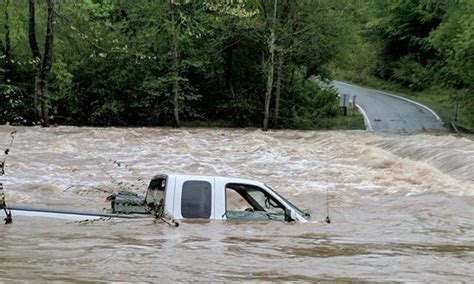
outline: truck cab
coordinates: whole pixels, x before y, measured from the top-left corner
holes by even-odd
[[[307,222],[310,217],[308,213],[303,212],[264,183],[252,180],[236,178],[212,176],[202,176],[171,174],[163,174],[153,177],[144,198],[134,197],[133,203],[129,197],[125,198],[119,194],[112,201],[112,208],[115,213],[123,213],[128,209],[128,213],[148,213],[160,207],[168,217],[176,220],[185,219],[239,220],[270,220]],[[133,205],[136,207],[128,207],[123,204]]]

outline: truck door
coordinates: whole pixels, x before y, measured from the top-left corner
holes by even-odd
[[[246,183],[236,182],[231,182],[228,179],[228,182],[222,185],[218,183],[217,186],[224,188],[223,193],[225,194],[223,203],[225,207],[224,210],[226,219],[243,220],[272,220],[285,221],[285,206],[266,190],[258,185],[254,185]]]
[[[175,187],[174,210],[174,217],[180,219],[213,219],[214,215],[214,178],[198,177],[178,177],[176,181]]]

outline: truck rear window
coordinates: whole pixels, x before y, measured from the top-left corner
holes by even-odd
[[[181,204],[181,213],[184,218],[198,218],[209,219],[211,215],[212,196],[212,192],[211,183],[204,181],[186,181],[183,185]]]

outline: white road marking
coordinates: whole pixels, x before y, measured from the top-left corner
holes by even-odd
[[[362,114],[364,118],[365,124],[367,128],[367,130],[373,132],[373,128],[371,124],[370,120],[366,113],[360,106],[361,105],[356,104],[356,106],[358,109]]]

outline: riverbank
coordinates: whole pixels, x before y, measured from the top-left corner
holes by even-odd
[[[342,113],[332,117],[326,117],[315,119],[311,117],[295,117],[299,125],[292,127],[270,127],[270,130],[322,130],[364,130],[366,129],[363,116],[357,109],[347,109],[347,116],[343,116]],[[261,125],[256,123],[252,124],[238,124],[230,121],[216,119],[218,120],[206,120],[182,121],[182,127],[199,128],[234,128],[238,129],[247,128],[261,128]],[[143,124],[145,125],[136,124],[122,125],[118,124],[114,125],[106,125],[82,124],[56,123],[52,121],[51,126],[89,127],[171,127],[175,127],[173,123],[167,124],[159,124],[155,125]],[[19,124],[13,123],[12,126],[36,126],[29,124]]]
[[[348,109],[347,116],[340,115],[333,117],[322,118],[317,120],[313,120],[301,118],[298,127],[286,128],[275,128],[279,130],[286,130],[284,129],[293,130],[364,130],[365,129],[364,119],[361,113],[357,110]],[[236,125],[223,120],[200,120],[198,121],[183,122],[183,127],[221,128],[244,128],[248,127],[255,128],[261,128],[257,125]]]

